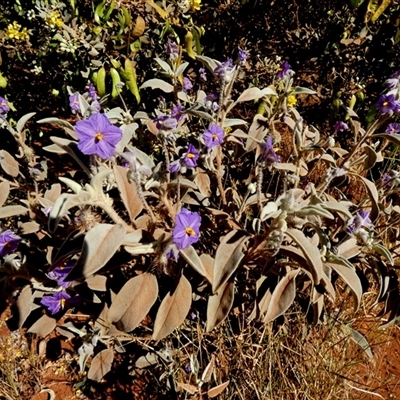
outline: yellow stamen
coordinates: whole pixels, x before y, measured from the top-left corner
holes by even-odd
[[[385,106],[385,107],[389,105],[389,102],[385,101],[384,103],[383,101],[383,106]]]
[[[214,134],[212,136],[212,140],[214,141],[218,139],[218,136]]]
[[[103,134],[99,132],[99,134],[98,132],[95,136],[95,143],[97,143],[103,139]]]
[[[196,234],[194,230],[192,228],[188,227],[185,229],[186,234],[188,234],[190,236],[194,236]]]
[[[187,158],[191,158],[189,159],[195,158],[195,155],[192,153],[188,153],[187,156]]]

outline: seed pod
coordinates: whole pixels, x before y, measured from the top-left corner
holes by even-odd
[[[94,85],[97,85],[97,81],[98,73],[96,70],[95,72],[93,72],[91,76],[91,80]]]
[[[101,67],[97,73],[97,77],[96,86],[99,96],[102,97],[106,95],[106,84],[105,80],[106,76],[106,71],[104,67]]]
[[[131,92],[135,97],[138,103],[140,103],[140,95],[137,83],[137,80],[135,68],[133,63],[130,59],[126,59],[125,62],[124,67],[126,79],[126,84],[129,89]]]
[[[114,68],[117,69],[121,68],[121,66],[120,62],[112,58],[111,60],[110,58],[110,61]]]
[[[193,37],[192,32],[188,31],[186,35],[185,36],[185,48],[187,52],[188,56],[194,59],[196,58],[196,55],[194,51],[193,50]]]
[[[112,98],[116,98],[118,95],[120,91],[120,89],[118,86],[118,84],[122,81],[118,72],[115,68],[111,68],[110,70],[110,74],[112,79],[112,92],[111,94]]]

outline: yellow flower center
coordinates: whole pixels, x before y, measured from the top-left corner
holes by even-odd
[[[190,236],[194,236],[196,234],[194,230],[192,228],[188,227],[185,229],[186,234],[188,234]]]
[[[389,105],[389,102],[385,101],[384,103],[383,101],[383,106],[385,106],[385,107]]]
[[[98,132],[95,136],[95,143],[97,143],[103,139],[103,134],[99,132],[99,134]]]
[[[66,301],[63,297],[60,301],[60,305],[61,309],[63,309],[65,305]]]
[[[195,158],[195,155],[192,153],[188,153],[187,156],[187,158],[191,158],[189,159]]]
[[[212,140],[214,141],[218,139],[218,136],[215,134],[212,135]]]

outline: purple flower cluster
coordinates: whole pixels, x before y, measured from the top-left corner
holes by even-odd
[[[205,130],[202,136],[203,139],[207,148],[211,149],[211,148],[220,146],[223,142],[225,137],[225,133],[223,129],[219,126],[214,123],[209,126],[209,128]]]
[[[65,280],[73,268],[74,266],[72,265],[68,265],[68,264],[64,266],[58,266],[46,275],[51,279],[57,281],[58,285],[65,289],[72,283],[71,281],[67,281],[67,283]]]
[[[76,111],[80,111],[79,94],[80,93],[76,92],[69,96],[69,103],[71,110]]]
[[[98,99],[98,95],[95,86],[90,82],[88,82],[85,88],[87,94],[89,98],[88,100],[92,101],[96,101]]]
[[[393,90],[399,87],[400,85],[400,70],[398,71],[397,71],[391,75],[390,76],[385,82],[385,86],[386,86],[388,90]]]
[[[44,306],[49,310],[52,315],[56,314],[60,311],[64,309],[65,305],[71,300],[71,296],[66,292],[62,291],[61,292],[57,292],[52,295],[47,295],[42,298],[40,302],[43,306]]]
[[[174,173],[180,171],[185,172],[181,170],[184,168],[193,168],[197,166],[197,161],[199,157],[199,151],[191,144],[188,145],[187,151],[181,158],[170,164],[170,172]]]
[[[188,77],[184,77],[183,80],[183,92],[186,92],[192,89],[193,88],[193,84],[192,83]]]
[[[369,217],[370,213],[369,211],[362,210],[357,212],[356,216],[352,219],[347,229],[349,233],[354,235],[360,232],[364,227],[369,228],[371,227],[372,223]]]
[[[9,104],[8,103],[4,98],[0,96],[0,115],[5,114],[10,110]]]
[[[176,119],[179,123],[184,118],[185,114],[184,115],[185,108],[179,102],[177,105],[172,107],[171,112],[171,117]]]
[[[392,134],[396,134],[400,132],[400,124],[398,123],[389,123],[385,131],[387,133]]]
[[[97,155],[103,159],[107,159],[113,156],[115,152],[116,146],[121,140],[123,135],[121,129],[113,125],[109,120],[106,115],[98,113],[91,115],[87,120],[77,121],[75,129],[76,133],[79,139],[78,147],[81,152],[86,155]]]
[[[291,65],[287,62],[289,61],[284,61],[278,71],[277,76],[278,79],[282,79],[288,76],[292,75],[293,71],[291,69]]]
[[[200,68],[199,71],[200,78],[205,81],[207,81],[207,78],[206,73],[204,68]]]
[[[269,166],[273,165],[274,163],[278,163],[281,161],[279,156],[276,153],[274,149],[272,136],[268,136],[266,140],[262,143],[260,144],[261,148],[261,154],[259,160]]]
[[[246,61],[248,56],[246,51],[239,48],[238,51],[238,64],[240,65],[244,65]]]
[[[199,240],[200,232],[201,219],[200,215],[196,212],[192,212],[185,208],[182,208],[179,214],[176,215],[175,222],[175,226],[172,234],[174,243],[179,250],[183,250],[192,244],[197,242]]]
[[[226,79],[227,77],[232,71],[234,67],[232,59],[229,58],[229,59],[217,66],[214,70],[215,75],[221,79]]]
[[[80,301],[80,296],[75,296],[73,297],[68,293],[64,290],[70,286],[72,282],[65,280],[73,268],[75,266],[66,264],[68,265],[62,266],[58,266],[46,275],[49,277],[49,278],[56,281],[58,286],[62,287],[62,290],[51,295],[47,295],[42,298],[40,302],[43,306],[47,308],[52,315],[56,314],[62,310],[67,306],[72,306]]]
[[[342,132],[349,129],[348,125],[344,122],[342,121],[337,121],[334,126],[334,130],[337,132]]]
[[[19,244],[21,238],[19,236],[15,235],[15,233],[10,230],[6,230],[0,234],[0,257],[3,257],[9,254],[15,252]]]
[[[170,57],[168,58],[172,61],[176,60],[179,56],[179,48],[177,44],[168,40],[168,41],[165,46],[165,53]]]
[[[393,94],[382,94],[377,103],[376,104],[376,108],[383,114],[390,114],[390,115],[398,113],[400,110],[400,103],[397,99],[396,101],[396,96]]]

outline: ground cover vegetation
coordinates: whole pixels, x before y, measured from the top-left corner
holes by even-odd
[[[1,398],[108,398],[345,399],[382,397],[395,394],[398,386],[384,374],[367,375],[365,369],[395,334],[399,318],[398,252],[400,207],[397,200],[400,181],[397,158],[400,133],[399,7],[389,1],[298,2],[250,1],[100,1],[18,0],[0,4],[0,121],[2,140],[0,152],[0,303],[4,325],[0,343]],[[25,378],[37,370],[35,379]]]

